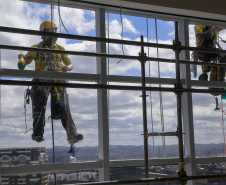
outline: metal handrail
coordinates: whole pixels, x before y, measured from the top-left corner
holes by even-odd
[[[92,89],[101,89],[118,90],[122,90],[141,91],[154,91],[171,92],[175,93],[180,92],[180,93],[184,92],[199,93],[207,93],[207,94],[211,93],[215,94],[214,93],[226,94],[226,90],[220,89],[192,89],[194,88],[189,89],[183,88],[179,89],[174,87],[175,88],[159,87],[149,87],[135,86],[115,85],[111,85],[91,84],[71,83],[66,83],[46,82],[39,82],[29,81],[9,80],[0,80],[0,85],[7,85],[26,86],[51,86],[49,87],[56,86],[70,88]]]
[[[86,183],[76,183],[76,185],[117,185],[134,184],[142,184],[147,183],[162,182],[177,181],[182,182],[186,182],[190,180],[195,180],[208,179],[225,178],[226,178],[226,174],[220,174],[222,175],[217,175],[193,176],[188,176],[184,178],[177,177],[159,178],[148,178],[135,180],[131,180],[113,181],[96,182]]]
[[[127,40],[112,39],[106,38],[96,37],[79,35],[69,34],[60,33],[56,33],[40,31],[25,29],[8,27],[0,26],[0,31],[4,32],[13,33],[26,34],[30,35],[49,36],[60,38],[71,39],[81,40],[99,42],[103,42],[116,44],[120,44],[129,45],[138,46],[155,47],[165,49],[174,49],[179,47],[180,50],[198,51],[202,52],[219,53],[225,53],[226,55],[226,50],[222,50],[211,48],[190,47],[184,46],[178,46],[166,44],[159,44],[147,42],[143,42]]]
[[[110,58],[121,59],[140,60],[140,57],[138,56],[127,55],[111,54],[102,53],[86,52],[71,51],[65,50],[58,50],[43,48],[36,48],[30,47],[18,46],[4,45],[0,44],[0,49],[5,49],[23,51],[28,51],[45,52],[58,53],[62,54],[77,55],[81,56],[98,57],[103,57]],[[145,57],[147,61],[156,61],[170,63],[175,63],[175,59],[156,58],[154,57]],[[201,62],[196,62],[185,60],[180,60],[178,61],[182,64],[188,64],[203,65],[207,65],[207,63]],[[209,66],[215,66],[226,67],[226,64],[214,63],[208,63]],[[220,51],[219,49],[218,51]]]
[[[40,31],[25,29],[8,27],[0,26],[0,31],[4,32],[13,33],[26,34],[30,35],[49,36],[60,38],[70,39],[81,40],[99,42],[103,42],[116,44],[120,44],[138,46],[155,47],[169,49],[173,49],[174,47],[173,45],[161,44],[152,43],[144,42],[142,43],[139,41],[124,40],[105,38],[97,37],[78,35],[71,34],[57,33]]]

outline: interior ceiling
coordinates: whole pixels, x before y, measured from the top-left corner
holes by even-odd
[[[212,13],[217,14],[226,15],[226,1],[224,0],[123,0],[125,1],[138,3],[145,4],[160,6],[166,7],[179,9],[192,10],[201,12]]]
[[[181,15],[185,16],[198,17],[226,21],[226,0],[81,0],[84,1],[93,2],[103,4],[114,5],[131,8],[140,9],[158,12]]]

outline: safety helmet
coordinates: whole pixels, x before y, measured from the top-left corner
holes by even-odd
[[[42,22],[40,26],[40,31],[51,32],[56,32],[56,31],[58,28],[55,23],[49,20]],[[53,43],[54,41],[54,44],[57,40],[57,37],[50,37]],[[40,37],[44,40],[42,41],[45,41],[45,36]]]
[[[42,22],[40,26],[40,31],[53,32],[57,30],[58,28],[55,23],[49,20]]]

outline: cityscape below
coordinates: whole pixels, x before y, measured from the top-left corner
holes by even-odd
[[[54,184],[56,174],[57,184],[69,184],[87,182],[98,182],[99,178],[98,169],[89,170],[71,171],[59,173],[41,174],[26,174],[15,176],[1,176],[1,184],[18,185],[16,184],[29,185]],[[0,148],[0,159],[1,167],[11,167],[21,165],[35,165],[49,163],[53,163],[52,148],[38,147],[32,147],[28,148]],[[199,157],[206,157],[207,164],[198,164],[196,170],[198,175],[221,174],[226,174],[226,164],[221,163],[219,164],[213,164],[208,162],[208,157],[219,156],[223,156],[224,144],[211,144],[207,145],[201,144],[197,144],[196,147],[197,148],[196,153]],[[110,160],[142,159],[143,155],[143,146],[130,146],[113,145],[109,147]],[[123,167],[119,168],[110,168],[110,181],[119,180],[132,180],[144,178],[144,167]],[[86,161],[94,161],[98,160],[98,147],[80,147],[75,149],[75,151],[77,162]],[[149,171],[151,177],[170,176],[178,176],[178,166],[174,165],[160,166],[153,166],[150,165]],[[70,157],[73,155],[67,151],[71,148],[63,146],[55,146],[56,158],[56,162],[59,163],[70,162]],[[167,158],[174,157],[178,157],[177,145],[167,145],[165,148]],[[150,144],[149,148],[151,156],[155,150],[155,158],[163,158],[163,146],[155,146],[154,148]],[[226,183],[226,179],[209,179],[207,180],[197,181],[201,184],[222,185]],[[177,182],[170,182],[169,185],[177,185]],[[166,183],[157,183],[159,185]]]

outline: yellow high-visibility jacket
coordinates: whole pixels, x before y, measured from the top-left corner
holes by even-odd
[[[205,32],[205,30],[206,26],[204,25],[195,25],[194,29],[195,33],[196,36],[197,34]],[[197,36],[196,39],[196,45],[199,46],[201,44],[202,40],[200,40]],[[215,36],[216,38],[218,34],[221,30],[224,30],[220,28],[216,30],[214,34]]]
[[[38,71],[43,71],[45,66],[45,56],[46,54],[42,52],[32,51],[28,51],[26,55],[26,63],[29,64],[33,61],[31,60],[35,60],[35,70]],[[53,53],[54,57],[54,62],[55,62],[57,67],[57,71],[62,71],[62,65],[61,61],[66,65],[68,65],[72,63],[69,57],[68,58],[68,54]],[[32,46],[34,48],[50,48],[43,42],[41,42]],[[58,50],[64,50],[66,49],[62,46],[58,45],[55,43],[53,43],[53,49]]]

